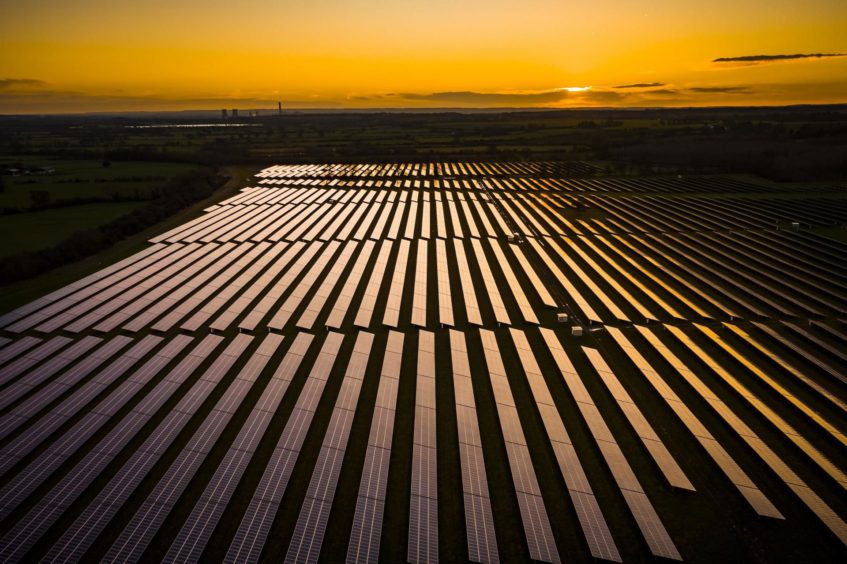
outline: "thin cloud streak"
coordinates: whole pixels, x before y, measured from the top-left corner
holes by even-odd
[[[757,55],[753,55],[730,57],[722,57],[713,59],[712,63],[742,63],[755,64],[795,60],[831,58],[845,57],[847,54],[843,53],[818,53],[804,54],[799,53],[795,54]]]
[[[741,86],[716,86],[714,87],[693,87],[688,89],[688,91],[696,93],[713,93],[736,94],[750,93],[750,88]]]
[[[667,84],[663,82],[653,82],[651,83],[640,83],[621,85],[615,86],[612,88],[619,89],[637,89],[656,88],[666,86]]]
[[[0,90],[7,90],[27,88],[36,88],[44,86],[47,84],[45,81],[37,79],[27,78],[2,78],[0,81]]]

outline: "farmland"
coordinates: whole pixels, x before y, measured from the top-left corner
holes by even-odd
[[[2,222],[0,226],[0,257],[51,249],[78,233],[89,232],[126,216],[132,211],[160,197],[168,182],[198,169],[197,165],[186,163],[136,162],[128,161],[116,162],[86,159],[66,159],[44,156],[6,156],[0,156],[0,170],[3,189],[0,193],[0,206]],[[19,235],[25,232],[29,233],[26,238]]]
[[[822,233],[840,232],[847,219],[847,197],[839,184],[779,185],[736,176],[687,174],[607,177],[580,161],[433,162],[382,164],[281,164],[263,169],[245,188],[181,224],[157,233],[138,251],[0,317],[0,560],[337,561],[431,562],[614,561],[843,561],[847,539],[845,404],[847,400],[847,245]]]
[[[3,218],[0,224],[0,240],[4,241],[0,249],[0,257],[24,251],[35,251],[50,247],[64,240],[71,235],[81,230],[91,229],[124,216],[141,204],[137,202],[122,202],[120,203],[85,204],[68,208],[43,210],[11,215]],[[30,232],[26,238],[20,237],[21,232]]]

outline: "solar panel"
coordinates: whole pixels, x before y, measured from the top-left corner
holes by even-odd
[[[762,342],[756,339],[738,326],[730,323],[724,323],[723,326],[729,329],[748,344],[770,359],[776,364],[788,372],[797,379],[842,410],[847,411],[847,404],[825,387],[806,375],[803,371],[783,356],[776,353],[773,349]]]
[[[305,353],[312,339],[308,334],[300,333],[277,369],[226,455],[200,497],[167,554],[165,559],[169,561],[198,561],[211,533],[220,519],[265,431]],[[267,344],[262,364],[254,367],[251,372],[257,376],[283,337],[273,336],[272,340],[263,342],[263,347]]]
[[[167,308],[204,281],[232,259],[232,253],[237,247],[229,242],[219,246],[212,246],[199,258],[191,257],[192,263],[185,269],[172,275],[158,276],[145,283],[146,291],[142,292],[125,294],[121,298],[121,302],[106,304],[102,307],[110,306],[114,312],[110,315],[101,313],[91,323],[96,331],[106,333],[114,329],[139,313],[154,305]],[[146,325],[135,318],[131,324],[137,331]]]
[[[123,270],[127,271],[150,259],[151,256],[167,252],[167,246],[156,244],[145,249],[79,280],[65,286],[8,313],[0,316],[0,327],[6,327],[23,318],[41,310],[45,310],[49,307],[53,307],[75,293],[93,292],[92,288],[101,281]],[[13,329],[9,326],[8,331]],[[61,305],[58,310],[62,309]]]
[[[757,395],[734,376],[729,373],[723,366],[678,328],[669,326],[669,330],[699,358],[713,372],[719,376],[754,408],[759,412],[824,471],[843,486],[847,486],[847,476],[791,425],[760,399]],[[720,406],[721,411],[726,408],[724,406]]]
[[[621,557],[566,429],[535,356],[523,331],[511,329],[511,335],[517,349],[521,363],[540,414],[545,430],[550,441],[560,469],[592,556],[610,561],[621,562]]]
[[[148,404],[161,405],[154,388],[123,420],[120,425],[116,426],[16,523],[0,542],[0,552],[4,561],[20,559],[99,474],[122,450],[152,416],[154,410],[144,408]],[[37,460],[31,467],[33,471],[20,473],[0,491],[0,501],[4,513],[13,509],[76,450],[60,443],[56,444],[55,450]],[[207,356],[199,354],[217,344],[221,339],[215,336],[209,336],[180,362],[180,366],[187,368],[185,376],[176,376],[171,372],[176,384],[185,379]],[[83,431],[85,419],[75,429]],[[170,383],[166,380],[159,383],[158,388]],[[187,393],[180,405],[191,395]],[[102,426],[107,418],[100,418]],[[90,436],[90,430],[81,436]],[[37,464],[41,460],[48,464]],[[195,386],[202,385],[202,379]],[[174,413],[182,413],[176,408]],[[79,443],[72,441],[71,445]]]
[[[270,286],[263,296],[242,319],[238,325],[239,329],[246,330],[253,330],[264,318],[316,254],[324,245],[318,242],[314,242],[307,245],[297,242],[290,246],[282,257],[276,262],[258,279],[211,324],[210,328],[217,331],[223,331],[229,327],[235,319],[242,315],[249,305],[266,287]],[[274,282],[274,278],[284,269],[296,255],[297,259],[279,279]]]
[[[447,203],[452,225],[453,237],[460,239],[464,238],[464,234],[462,229],[458,211],[454,201],[450,200]],[[448,196],[452,193],[448,192]]]
[[[439,322],[441,325],[454,326],[454,321],[450,285],[450,278],[445,243],[443,239],[436,239],[436,258],[438,293],[439,315]]]
[[[457,259],[457,263],[459,271],[459,277],[461,282],[466,309],[468,322],[475,325],[482,326],[482,319],[473,283],[471,272],[462,242],[454,239],[454,248]]]
[[[54,433],[67,419],[80,411],[95,395],[128,370],[143,356],[161,341],[159,337],[149,336],[140,341],[102,371],[100,375],[94,378],[68,397],[39,420],[29,423],[24,431],[0,450],[0,473],[2,473],[28,454],[46,439],[55,437]],[[1,437],[5,437],[29,419],[25,414],[26,404],[22,405],[0,420]],[[40,396],[33,396],[36,400]]]
[[[521,285],[515,275],[501,247],[501,243],[494,239],[488,239],[489,243],[500,267],[507,280],[507,288],[510,288],[517,302],[524,320],[529,323],[538,324],[538,319]]]
[[[378,297],[387,266],[392,247],[392,242],[387,240],[381,242],[380,251],[365,289],[354,323],[356,327],[369,328],[373,315],[376,301]]]
[[[599,316],[570,280],[568,276],[556,265],[547,251],[541,247],[540,243],[534,239],[529,239],[529,242],[537,254],[553,274],[556,280],[560,283],[571,298],[575,301],[577,306],[589,322],[603,322]],[[548,238],[545,244],[548,248],[552,244]]]
[[[544,305],[551,307],[557,307],[557,303],[541,280],[532,266],[518,245],[511,244],[507,246],[517,258],[524,272],[529,279],[533,287],[536,291]]]
[[[492,307],[496,321],[507,325],[511,323],[508,313],[500,295],[497,282],[494,277],[485,254],[482,244],[477,238],[471,241],[474,251],[474,255],[485,285],[486,294]]]
[[[420,207],[422,207],[421,222],[420,237],[423,239],[427,239],[431,238],[431,213],[429,197],[429,193],[425,192],[424,195],[424,200]]]
[[[401,196],[401,201],[397,203],[393,217],[387,233],[386,238],[393,240],[399,238],[400,229],[406,210],[407,205],[405,201],[407,192],[403,192]]]
[[[415,280],[413,297],[411,321],[412,324],[420,327],[426,327],[427,323],[427,276],[428,254],[428,241],[420,239],[417,244],[415,272],[414,275]]]
[[[675,488],[691,491],[696,490],[684,473],[623,386],[618,378],[607,364],[599,352],[594,349],[583,347],[582,349],[622,411],[669,484]]]
[[[191,264],[193,260],[203,255],[203,246],[198,243],[179,247],[170,254],[148,267],[100,291],[61,313],[51,317],[37,326],[36,330],[44,332],[54,331],[62,327],[73,332],[78,332],[102,320],[105,315],[121,305],[143,293],[152,281],[165,278]]]
[[[478,239],[482,236],[481,235],[473,217],[469,203],[460,191],[460,206],[470,231],[471,237]]]
[[[11,345],[5,346],[0,352],[0,364],[3,364],[17,357],[25,352],[29,349],[41,342],[40,338],[30,336],[26,336],[14,341]]]
[[[335,362],[343,339],[342,334],[330,332],[326,338],[293,410],[286,423],[275,449],[249,505],[241,520],[238,530],[229,548],[225,559],[229,562],[254,561],[259,558],[290,477],[293,466],[299,456],[301,446],[314,414],[314,407],[323,393],[326,381]]]
[[[52,381],[42,386],[43,382],[79,358],[100,342],[99,338],[87,337],[69,347],[47,362],[18,380],[4,390],[0,405],[5,407],[40,386],[36,393],[28,398],[0,419],[0,436],[4,436],[75,385],[132,341],[128,337],[116,336],[86,356],[81,361]]]
[[[451,355],[453,366],[453,378],[456,402],[461,471],[462,475],[465,516],[469,557],[472,562],[499,562],[499,554],[497,548],[490,500],[478,425],[465,339],[462,333],[450,329]]]
[[[332,267],[325,277],[323,281],[316,291],[297,323],[297,326],[304,329],[312,329],[325,304],[346,267],[357,245],[352,241],[348,241],[337,258],[333,262]]]
[[[325,244],[313,265],[291,292],[267,324],[270,329],[282,330],[310,291],[315,283],[327,267],[330,261],[335,255],[340,245],[336,240]],[[249,317],[239,324],[239,328],[250,330],[254,329],[260,317],[257,315],[251,318]],[[300,272],[298,266],[305,267],[307,260],[299,261],[287,274],[291,280]],[[351,243],[347,243],[347,260],[352,250]],[[306,319],[307,323],[316,313],[313,311]],[[330,285],[337,280],[329,275]],[[328,295],[329,291],[325,289],[324,296]],[[347,265],[345,261],[342,267]],[[277,289],[282,285],[278,284]],[[297,268],[297,273],[293,272]]]
[[[497,237],[498,234],[495,230],[489,219],[489,217],[482,204],[477,197],[476,194],[471,193],[469,195],[477,212],[482,224],[482,226],[486,236],[491,237]]]
[[[847,437],[829,421],[794,395],[774,378],[749,361],[745,356],[726,341],[717,332],[706,326],[694,324],[697,328],[734,359],[738,363],[742,365],[750,372],[756,375],[761,381],[805,415],[843,445],[847,445]],[[744,395],[752,395],[752,393],[737,388]]]
[[[403,288],[406,276],[408,258],[410,246],[409,240],[400,240],[391,284],[389,288],[388,298],[383,319],[383,324],[396,328],[398,325],[403,293]]]
[[[656,515],[639,482],[583,383],[582,379],[571,363],[554,332],[543,328],[541,333],[559,368],[569,389],[576,400],[579,409],[602,455],[625,499],[638,527],[654,555],[681,561],[681,556],[663,525]],[[651,507],[649,511],[644,507]]]
[[[413,192],[413,200],[408,204],[409,210],[403,237],[407,239],[413,239],[415,236],[418,212],[418,192],[417,191]]]
[[[0,369],[0,386],[7,384],[22,376],[34,366],[41,362],[72,342],[68,337],[58,336],[50,339],[42,343],[37,347],[30,350],[12,362]]]
[[[349,307],[352,302],[360,281],[370,260],[375,244],[373,241],[365,241],[353,267],[344,284],[326,322],[326,326],[337,329],[341,327]]]
[[[843,369],[835,367],[817,354],[806,347],[792,340],[785,337],[766,324],[757,322],[752,322],[755,326],[766,333],[775,340],[796,353],[842,383],[847,383],[847,374]]]
[[[317,562],[326,530],[328,516],[333,500],[358,398],[359,388],[364,377],[373,340],[373,335],[365,332],[359,332],[342,385],[342,389],[337,400],[321,450],[286,556],[286,562]]]
[[[638,261],[627,254],[620,248],[615,246],[615,242],[619,242],[630,250],[634,250],[631,244],[624,237],[614,236],[609,238],[601,237],[596,238],[597,241],[605,245],[611,249],[642,274],[659,286],[666,292],[672,295],[689,308],[698,316],[705,318],[711,317],[709,314],[671,285],[666,282],[666,277],[670,277],[679,281],[679,278],[674,274],[664,269],[654,260],[648,256],[638,253],[638,258],[646,261],[662,270],[660,277],[647,268],[641,265]],[[684,315],[672,308],[672,306],[665,304],[665,308],[673,315],[682,319],[687,319]]]
[[[435,354],[434,333],[420,330],[416,380],[415,413],[415,429],[413,447],[407,562],[438,562],[437,473],[437,456],[434,427],[435,423]]]
[[[540,492],[521,424],[515,406],[506,371],[494,333],[484,329],[480,331],[490,382],[493,390],[500,426],[503,434],[514,486],[517,495],[525,537],[529,547],[530,557],[534,560],[549,562],[559,562],[560,558],[553,537],[547,513]]]
[[[210,297],[180,328],[194,332],[221,310],[234,296],[239,295],[238,299],[220,315],[220,316],[209,328],[227,327],[276,275],[293,258],[302,243],[296,244],[280,257],[280,253],[288,248],[288,243],[280,242],[267,247],[261,247],[266,250],[252,265],[234,279],[225,284],[218,280],[204,286],[190,300],[200,302]],[[171,323],[165,324],[163,320],[152,327],[156,330],[165,331],[172,327]],[[246,262],[239,266],[243,267],[250,263],[249,258],[253,253],[251,252],[243,258]],[[227,272],[232,277],[240,269],[237,262],[236,272]]]

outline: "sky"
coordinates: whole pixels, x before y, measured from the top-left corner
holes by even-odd
[[[275,107],[278,100],[287,108],[600,107],[755,105],[847,102],[847,0],[395,0],[73,0],[0,0],[0,114]]]

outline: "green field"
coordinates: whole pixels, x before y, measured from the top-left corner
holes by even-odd
[[[0,159],[0,170],[11,168],[20,163],[27,167],[49,167],[56,171],[50,174],[39,175],[3,176],[5,190],[0,193],[0,208],[6,207],[24,209],[31,207],[30,191],[48,191],[52,203],[82,198],[89,199],[151,199],[153,190],[175,176],[193,170],[194,165],[178,163],[136,162],[110,162],[108,167],[104,167],[101,160],[68,160],[39,156],[16,156],[2,155]]]
[[[8,215],[0,219],[0,258],[24,251],[34,251],[46,248],[59,243],[77,231],[93,228],[128,214],[137,207],[143,205],[143,202],[123,202],[119,203],[102,203],[90,204]]]

